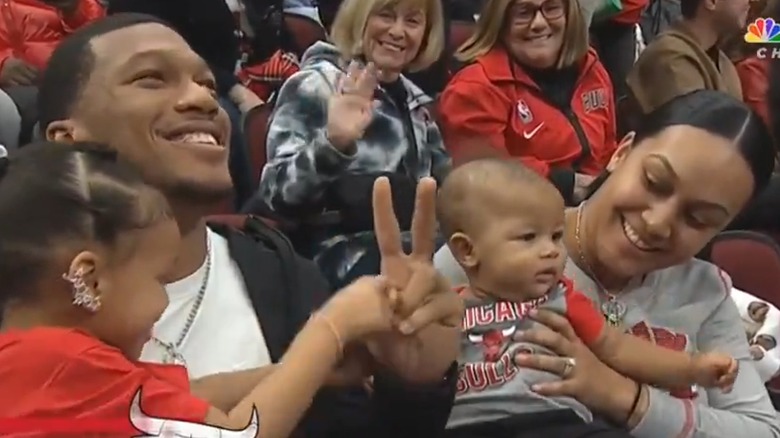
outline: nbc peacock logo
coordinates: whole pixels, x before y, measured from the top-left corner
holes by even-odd
[[[758,18],[752,23],[748,25],[747,31],[744,37],[745,42],[756,44],[780,44],[780,24],[776,23],[774,19],[770,18]]]

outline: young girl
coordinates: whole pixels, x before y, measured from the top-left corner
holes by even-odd
[[[141,407],[147,416],[206,424],[229,429],[245,429],[255,407],[259,417],[258,435],[266,438],[287,437],[341,357],[345,343],[391,327],[391,316],[382,280],[377,278],[361,279],[337,294],[306,323],[282,360],[253,390],[243,389],[248,395],[233,408],[219,408],[239,389],[224,387],[225,393],[199,397],[196,382],[190,385],[184,367],[137,362],[143,345],[150,339],[152,327],[168,304],[163,284],[179,243],[178,229],[163,195],[143,183],[139,176],[99,145],[68,146],[45,143],[26,146],[13,156],[0,158],[0,301],[3,310],[0,338],[0,418],[31,419],[112,419],[121,422],[111,436],[137,436],[128,418],[131,401],[141,387]],[[54,432],[30,429],[33,435]]]

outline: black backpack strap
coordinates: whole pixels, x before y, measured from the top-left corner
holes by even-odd
[[[294,296],[298,288],[298,279],[296,265],[296,254],[293,246],[289,239],[280,231],[270,226],[258,217],[250,214],[245,221],[244,232],[263,243],[279,254],[282,272],[283,272],[285,289],[289,296]]]

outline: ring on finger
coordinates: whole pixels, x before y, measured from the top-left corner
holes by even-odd
[[[563,357],[563,368],[560,374],[562,378],[566,378],[570,376],[574,370],[576,366],[576,359],[569,357]]]

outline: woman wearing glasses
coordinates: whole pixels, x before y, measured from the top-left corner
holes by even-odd
[[[485,4],[474,34],[455,54],[459,61],[469,64],[454,77],[440,98],[441,127],[445,136],[445,143],[456,164],[477,156],[496,155],[519,160],[549,177],[571,205],[580,202],[588,183],[603,170],[615,147],[615,117],[613,88],[607,73],[588,43],[587,29],[575,0],[489,0]],[[490,150],[475,147],[476,139],[481,146],[489,139]]]

